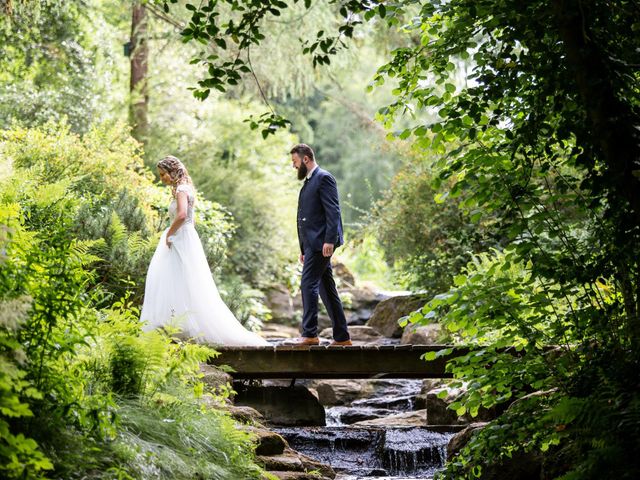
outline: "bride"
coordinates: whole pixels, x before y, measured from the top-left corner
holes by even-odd
[[[141,321],[145,322],[144,331],[166,326],[178,326],[184,335],[201,342],[223,345],[269,345],[264,339],[243,327],[220,297],[207,262],[199,237],[194,227],[194,213],[195,191],[190,177],[184,164],[174,156],[166,156],[157,165],[159,176],[163,183],[172,187],[173,199],[169,206],[170,226],[162,235],[149,267],[146,280],[144,301],[141,313]]]

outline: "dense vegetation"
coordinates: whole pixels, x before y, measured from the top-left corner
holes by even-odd
[[[223,414],[202,407],[196,364],[211,351],[157,334],[141,334],[137,319],[146,268],[164,221],[168,193],[154,184],[152,165],[168,152],[185,159],[199,189],[199,231],[225,296],[242,320],[269,319],[261,304],[261,289],[277,282],[295,286],[295,183],[287,157],[288,147],[299,139],[315,146],[321,163],[337,175],[352,243],[341,254],[362,276],[391,272],[395,284],[430,293],[434,298],[405,322],[441,322],[458,343],[478,347],[450,365],[466,394],[453,406],[460,414],[498,405],[505,412],[478,433],[447,466],[442,478],[482,478],[509,458],[536,457],[544,479],[637,478],[640,474],[640,167],[640,18],[635,0],[451,1],[204,1],[158,0],[141,5],[150,17],[144,30],[151,53],[145,87],[127,88],[130,65],[121,48],[131,32],[131,12],[113,1],[12,1],[0,2],[0,143],[0,465],[8,478],[142,478],[152,474],[164,478],[251,478],[257,475],[246,439]],[[147,92],[148,124],[143,133],[125,127],[146,110],[129,111],[129,100],[140,102]]]
[[[121,45],[130,33],[132,12],[113,1],[87,2],[3,2],[0,23],[0,474],[4,478],[257,478],[261,473],[253,462],[252,441],[217,406],[225,403],[227,393],[210,391],[199,381],[198,364],[215,352],[160,333],[142,333],[138,320],[147,265],[166,222],[169,192],[155,182],[153,165],[168,152],[185,159],[198,189],[197,227],[223,296],[239,318],[253,328],[269,318],[261,289],[279,281],[295,289],[296,238],[294,228],[296,181],[286,153],[299,137],[287,132],[266,139],[247,128],[246,117],[262,110],[251,89],[199,102],[187,90],[199,70],[183,61],[196,50],[182,44],[174,24],[155,14],[147,29],[153,59],[149,64],[149,124],[144,138],[132,138],[128,98],[139,98],[127,88],[130,65]],[[323,97],[317,97],[310,121],[330,128],[333,115],[349,120]],[[287,92],[311,88],[307,82],[294,86],[284,74],[269,90]],[[359,212],[373,201],[365,195],[353,211]],[[374,194],[384,188],[386,180],[378,178]],[[370,148],[362,127],[359,143]],[[342,157],[333,155],[336,168]]]
[[[417,124],[396,133],[400,139],[412,139],[420,163],[396,180],[400,195],[391,192],[381,208],[396,215],[382,222],[391,254],[403,258],[408,274],[427,289],[442,287],[443,274],[464,264],[455,252],[482,249],[453,279],[453,286],[406,320],[415,323],[440,321],[464,343],[480,347],[452,364],[455,377],[469,386],[455,409],[476,414],[480,406],[511,405],[506,413],[476,435],[460,455],[451,460],[443,476],[449,478],[477,477],[519,452],[543,454],[543,478],[635,478],[639,475],[640,407],[638,367],[640,338],[640,174],[639,15],[635,1],[444,1],[334,2],[342,18],[331,30],[318,28],[302,39],[301,53],[311,56],[314,67],[328,65],[370,23],[393,30],[398,26],[409,41],[391,52],[389,60],[380,67],[372,82],[375,87],[393,80],[397,99],[380,110],[380,119],[388,127],[405,114],[418,115]],[[188,27],[182,33],[187,41],[219,42],[220,37],[230,35],[242,53],[264,40],[263,24],[293,7],[282,1],[257,2],[228,0],[223,7],[212,1],[201,7],[187,6],[193,13]],[[210,89],[235,83],[251,62],[226,63],[224,56],[194,59],[209,66],[209,74],[199,81],[196,95],[206,97]],[[436,204],[453,198],[461,214],[431,214],[442,230],[421,232],[426,212],[438,210],[429,198],[421,201],[411,186],[426,174],[426,191],[434,190]],[[267,133],[287,125],[285,118],[275,111],[253,125]],[[407,224],[407,212],[417,212],[418,224]],[[421,265],[439,273],[417,275]],[[303,9],[311,9],[315,2],[305,0]]]
[[[137,151],[137,145],[122,128],[92,129],[81,137],[62,127],[49,124],[39,128],[16,128],[2,132],[2,177],[0,181],[0,213],[2,217],[0,292],[2,317],[0,328],[0,404],[2,408],[0,454],[3,478],[147,478],[150,471],[156,478],[193,478],[194,474],[215,478],[257,478],[259,471],[252,463],[250,439],[217,409],[203,409],[203,395],[222,406],[225,397],[216,392],[205,392],[199,378],[199,364],[215,352],[204,346],[181,342],[169,334],[141,333],[137,305],[141,296],[142,278],[157,239],[158,214],[167,203],[167,193],[154,184]],[[224,255],[224,238],[230,227],[227,215],[218,206],[202,200],[201,227],[208,237],[219,239],[209,254],[218,259]]]

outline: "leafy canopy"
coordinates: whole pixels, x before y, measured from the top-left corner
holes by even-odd
[[[512,455],[515,450],[548,451],[561,464],[564,457],[573,459],[553,475],[590,479],[614,473],[621,478],[632,478],[640,472],[638,406],[640,327],[640,94],[640,34],[637,2],[596,0],[498,1],[459,0],[422,2],[408,0],[399,2],[334,2],[344,21],[332,32],[318,31],[316,40],[301,46],[301,53],[313,56],[315,66],[326,65],[363,21],[385,22],[391,28],[399,27],[413,42],[396,50],[371,82],[374,87],[390,80],[398,82],[395,101],[380,111],[380,119],[389,128],[400,115],[415,116],[417,125],[397,133],[401,139],[413,140],[416,148],[439,156],[433,166],[440,198],[453,197],[473,221],[498,217],[495,234],[506,239],[507,249],[481,255],[454,279],[454,287],[407,320],[415,323],[439,319],[464,342],[479,344],[482,349],[451,364],[455,376],[469,382],[469,390],[455,408],[462,411],[517,399],[507,413],[477,437],[446,469],[447,478],[476,477],[493,462]],[[224,89],[251,71],[250,47],[260,43],[262,22],[289,7],[284,1],[213,1],[186,7],[194,13],[183,39],[234,52],[230,59],[212,53],[194,59],[208,67],[208,75],[194,92],[205,99],[210,88]],[[273,111],[251,126],[264,125],[264,135],[286,124]],[[517,356],[503,350],[506,346],[516,347]],[[625,447],[635,450],[622,460]],[[419,121],[436,113],[438,120]]]

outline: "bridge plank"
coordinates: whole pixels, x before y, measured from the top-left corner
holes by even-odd
[[[389,346],[368,345],[347,347],[303,346],[249,347],[216,347],[221,355],[208,361],[213,365],[227,365],[233,369],[232,376],[237,379],[302,378],[451,378],[445,370],[447,358],[462,354],[464,350],[458,349],[449,357],[427,362],[419,358],[425,353],[453,347],[446,345],[410,345],[388,348]]]

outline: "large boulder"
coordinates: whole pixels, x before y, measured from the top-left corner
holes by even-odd
[[[248,424],[253,424],[261,422],[263,420],[263,416],[258,411],[251,407],[246,406],[232,405],[228,405],[223,409],[230,414],[232,418],[238,422]]]
[[[454,401],[451,397],[443,398],[438,397],[438,391],[433,391],[426,394],[426,419],[428,425],[456,425],[470,423],[458,416],[456,412],[448,408],[449,404]]]
[[[349,301],[345,308],[351,311],[368,310],[372,311],[378,303],[390,297],[387,294],[379,292],[372,287],[372,286],[365,285],[361,285],[356,288],[347,289],[346,291],[341,290],[341,294],[348,293],[349,295]]]
[[[291,449],[287,447],[283,452],[277,455],[271,455],[267,456],[258,454],[257,461],[271,474],[280,479],[294,480],[302,480],[313,479],[317,480],[332,479],[336,477],[335,471],[328,465],[318,462],[313,459]]]
[[[232,377],[227,373],[214,366],[205,363],[201,363],[199,368],[202,375],[201,381],[213,391],[217,392],[228,389],[232,382]]]
[[[516,451],[511,454],[510,458],[506,458],[484,467],[479,480],[510,480],[514,479],[523,480],[539,480],[543,471],[544,457],[539,451],[526,452],[520,451]],[[470,425],[466,428],[456,434],[451,438],[447,447],[447,458],[450,459],[459,453],[462,448],[469,442],[474,434],[479,430],[486,427],[487,423],[479,422]]]
[[[344,263],[336,262],[332,264],[333,275],[340,285],[350,288],[354,288],[356,283],[355,278],[353,274]]]
[[[298,457],[299,457],[304,468],[308,472],[318,472],[321,476],[332,479],[336,478],[336,473],[331,466],[317,461],[314,459],[305,455],[298,453]]]
[[[429,345],[446,343],[448,336],[445,329],[439,324],[435,323],[421,326],[409,325],[403,331],[400,344],[421,345]]]
[[[341,264],[335,264],[334,269],[334,275],[337,281],[339,294],[342,300],[346,318],[349,325],[364,325],[371,317],[375,307],[379,302],[388,298],[392,293],[380,292],[371,286],[364,284],[355,288],[352,274]],[[283,285],[277,285],[266,289],[265,304],[271,310],[272,320],[263,329],[263,335],[272,338],[264,334],[269,330],[269,324],[281,324],[298,327],[303,311],[300,293],[292,297],[289,290]],[[330,327],[331,323],[322,303],[320,301],[319,324],[320,329]]]
[[[339,291],[343,304],[348,325],[365,325],[371,317],[376,306],[382,301],[391,297],[392,293],[379,291],[375,287],[364,282],[359,282],[358,287],[350,288],[340,288]]]
[[[422,427],[426,426],[426,410],[415,410],[417,411],[404,412],[380,418],[363,421],[354,423],[354,425],[363,426],[377,426],[388,427],[392,426],[397,427]]]
[[[384,337],[395,338],[401,338],[403,330],[398,323],[399,319],[422,307],[430,298],[426,295],[415,294],[411,295],[395,296],[382,301],[377,305],[371,317],[366,325],[377,329]]]
[[[266,297],[265,302],[271,313],[273,322],[277,323],[290,324],[297,323],[298,319],[297,314],[302,308],[300,296],[292,297],[290,291],[284,286],[275,286],[265,290]]]
[[[203,363],[202,362],[200,365],[201,380],[205,387],[206,392],[218,397],[226,398],[226,403],[231,404],[233,400],[234,393],[232,388],[233,378],[227,373],[214,366]],[[210,398],[206,403],[211,403]],[[216,403],[215,399],[212,403]]]
[[[358,326],[365,325],[371,317],[373,312],[373,308],[362,308],[355,311],[350,311],[347,309],[345,309],[345,313],[348,326]]]
[[[253,434],[254,442],[256,446],[255,451],[256,455],[268,456],[273,455],[279,455],[283,453],[288,444],[282,436],[275,432],[266,429],[262,427],[248,426],[244,426],[242,429]]]
[[[469,441],[475,432],[480,429],[484,428],[488,424],[485,422],[476,422],[469,425],[465,428],[451,437],[447,446],[447,458],[449,459],[456,455]]]
[[[236,391],[235,404],[249,406],[260,412],[268,424],[280,426],[325,426],[325,413],[324,408],[313,394],[305,386],[297,385],[287,387],[281,386],[265,386],[245,385],[239,382],[234,382],[234,387]]]
[[[234,405],[227,399],[221,401],[219,396],[213,396],[209,394],[202,395],[199,401],[205,408],[215,410],[223,411],[230,415],[237,423],[243,424],[247,428],[253,425],[259,425],[263,418],[263,416],[256,410],[250,407]]]
[[[318,380],[314,381],[309,385],[317,392],[320,403],[325,406],[347,405],[355,400],[367,395],[373,390],[368,380],[342,379],[333,379],[331,380]]]
[[[426,393],[427,425],[460,425],[471,424],[475,422],[487,422],[497,417],[503,408],[494,408],[488,409],[484,408],[480,408],[476,417],[472,417],[468,412],[462,416],[458,416],[454,410],[448,408],[450,404],[457,400],[462,393],[462,390],[451,390],[444,387],[433,389]],[[446,397],[440,392],[447,391]]]
[[[368,408],[364,409],[349,408],[338,414],[341,424],[350,425],[355,423],[387,417],[396,413],[395,411],[387,409]]]
[[[294,452],[283,452],[282,454],[276,455],[262,456],[258,455],[257,460],[267,471],[294,471],[303,472],[304,468],[300,459]]]

